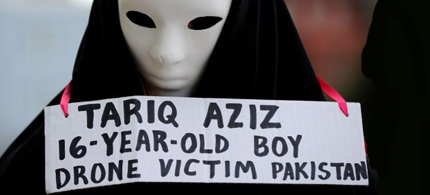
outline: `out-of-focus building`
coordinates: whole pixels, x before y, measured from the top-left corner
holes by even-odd
[[[344,96],[347,101],[358,101],[361,94],[366,86],[370,82],[362,76],[361,66],[361,57],[362,51],[366,43],[368,32],[372,18],[374,8],[377,0],[357,1],[333,0],[285,0],[289,8],[311,61],[317,74],[326,80],[340,92]]]

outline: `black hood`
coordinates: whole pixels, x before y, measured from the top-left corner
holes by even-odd
[[[324,100],[322,92],[292,19],[283,0],[233,0],[231,9],[222,32],[201,80],[192,96],[197,97],[260,99],[300,100]],[[79,50],[73,73],[72,102],[111,98],[135,95],[143,95],[143,91],[139,81],[139,74],[125,40],[120,26],[117,0],[95,0],[93,6],[90,17],[89,24]]]

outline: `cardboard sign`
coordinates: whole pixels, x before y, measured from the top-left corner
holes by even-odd
[[[60,106],[45,107],[46,164],[46,191],[50,193],[79,189],[136,182],[165,182],[287,184],[368,185],[368,176],[363,134],[360,105],[356,103],[349,103],[350,116],[346,117],[334,102],[275,101],[222,99],[207,99],[136,96],[90,102],[73,103],[69,105],[69,117],[65,118]]]

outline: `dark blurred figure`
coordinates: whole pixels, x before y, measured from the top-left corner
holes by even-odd
[[[429,174],[425,164],[419,164],[420,159],[424,163],[424,146],[430,130],[429,101],[430,81],[430,35],[429,27],[430,11],[430,0],[378,0],[355,1],[335,0],[285,0],[288,4],[306,49],[317,74],[326,80],[332,85],[350,102],[360,102],[362,106],[364,129],[367,142],[371,166],[379,171],[379,194],[428,194],[424,189],[424,179]]]
[[[424,151],[422,147],[427,140],[430,129],[429,122],[430,118],[429,113],[429,59],[429,11],[429,1],[379,0],[374,11],[373,21],[370,29],[367,43],[362,56],[362,67],[364,75],[370,79],[376,85],[376,91],[373,101],[373,110],[367,135],[371,165],[377,169],[379,174],[379,188],[380,194],[427,194],[423,179],[429,174],[425,164],[420,164],[419,159],[424,160]]]

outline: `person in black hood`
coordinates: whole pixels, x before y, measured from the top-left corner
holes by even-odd
[[[304,48],[284,2],[280,0],[263,1],[259,0],[234,0],[220,36],[198,84],[190,96],[197,97],[230,98],[263,99],[296,100],[325,100]],[[136,68],[135,61],[125,40],[120,24],[117,1],[101,0],[95,2],[91,14],[89,24],[80,48],[73,73],[72,102],[92,100],[126,96],[144,93],[139,81],[140,75]]]
[[[227,18],[203,15],[193,19],[185,26],[192,30],[203,30],[213,26],[224,24],[211,54],[204,63],[205,67],[197,73],[196,80],[191,82],[192,86],[183,96],[210,98],[225,98],[324,101],[324,96],[288,10],[283,0],[232,0]],[[151,14],[129,8],[120,2],[134,3],[127,0],[95,0],[91,12],[88,26],[81,44],[75,64],[71,89],[71,102],[78,102],[138,95],[167,95],[155,81],[148,78],[148,70],[140,67],[144,61],[133,45],[141,40],[131,40],[133,36],[122,30],[128,25],[133,24],[153,29],[162,28],[162,24],[157,21],[157,17],[151,18]],[[0,185],[2,190],[17,193],[45,194],[44,116],[42,112],[12,144],[0,160]],[[65,192],[61,194],[96,194],[143,193],[148,192],[160,194],[180,193],[191,194],[237,194],[310,193],[341,194],[367,194],[371,192],[370,187],[339,186],[326,186],[274,185],[216,184],[136,183]],[[48,105],[59,105],[61,93]],[[159,62],[162,64],[169,60],[158,52]],[[186,0],[200,4],[202,0]],[[157,55],[151,57],[157,60]]]

